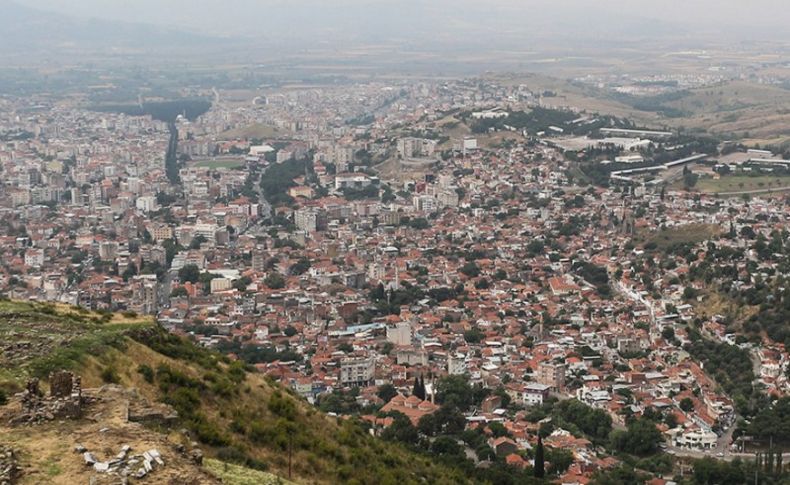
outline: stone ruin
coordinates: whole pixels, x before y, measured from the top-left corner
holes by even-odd
[[[61,370],[53,372],[49,375],[50,387],[50,395],[46,395],[41,391],[38,379],[34,378],[28,381],[25,389],[21,394],[22,412],[11,420],[11,424],[18,424],[33,423],[58,419],[79,419],[82,415],[83,408],[87,403],[87,399],[82,393],[81,378],[68,371]]]
[[[64,371],[50,373],[50,393],[53,398],[66,398],[71,397],[73,393],[81,394],[81,378],[70,372]]]
[[[171,406],[161,403],[153,403],[137,398],[139,399],[130,399],[127,409],[127,421],[141,424],[145,426],[154,427],[170,427],[178,422],[178,414]]]
[[[82,445],[77,445],[74,452],[81,453],[86,466],[92,467],[95,472],[102,474],[113,475],[121,478],[124,483],[130,478],[142,479],[159,467],[164,467],[165,465],[160,453],[157,449],[151,449],[140,454],[131,454],[132,447],[128,445],[122,445],[119,453],[109,460],[103,461],[98,460],[94,454],[89,451]]]
[[[0,445],[0,485],[13,485],[19,477],[20,472],[14,450],[8,447]]]

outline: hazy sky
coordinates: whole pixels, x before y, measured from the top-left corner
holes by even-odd
[[[442,14],[455,22],[486,22],[489,27],[501,23],[506,26],[521,20],[567,18],[577,23],[591,17],[597,22],[626,22],[633,18],[654,19],[669,23],[710,29],[722,24],[760,29],[780,28],[790,23],[790,0],[292,0],[15,0],[21,4],[84,16],[91,16],[164,25],[175,25],[192,30],[199,29],[214,33],[255,35],[283,24],[294,23],[289,28],[346,27],[354,23],[385,22],[389,25],[420,23],[424,14],[429,13],[434,22],[441,22]],[[721,36],[729,35],[725,28]]]

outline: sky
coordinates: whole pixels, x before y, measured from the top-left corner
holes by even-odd
[[[445,19],[458,23],[484,23],[489,27],[511,28],[520,21],[531,26],[531,22],[565,20],[574,25],[591,18],[596,24],[616,27],[618,23],[655,20],[688,28],[722,29],[721,36],[727,36],[732,28],[766,29],[765,38],[770,37],[772,29],[780,29],[790,23],[790,1],[786,0],[465,0],[16,0],[21,4],[83,17],[95,17],[172,26],[222,35],[265,35],[266,31],[280,33],[282,29],[350,29],[368,24],[396,29],[400,26],[423,25],[427,19],[438,25]]]

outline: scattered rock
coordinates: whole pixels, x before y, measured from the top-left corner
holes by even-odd
[[[197,448],[190,450],[190,457],[194,463],[198,465],[202,465],[203,463],[203,453],[201,449]]]
[[[128,453],[131,449],[132,448],[128,445],[124,445],[121,450],[116,457],[119,461],[125,459]]]
[[[91,453],[86,451],[83,453],[83,457],[86,464],[87,465],[91,466],[98,462],[97,461],[96,457]]]
[[[20,475],[20,471],[14,450],[9,447],[0,445],[0,485],[10,485],[16,483],[16,482]]]
[[[122,483],[128,483],[127,477],[133,476],[139,479],[144,477],[151,473],[158,467],[164,467],[165,463],[157,449],[151,449],[146,451],[141,454],[129,454],[132,449],[128,444],[123,445],[119,453],[112,459],[108,461],[98,461],[92,453],[85,451],[83,456],[87,465],[92,466],[95,472],[105,475],[113,475],[119,477]]]

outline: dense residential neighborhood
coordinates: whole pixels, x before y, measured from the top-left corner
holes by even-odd
[[[472,80],[274,90],[263,99],[220,98],[193,113],[191,103],[164,115],[152,101],[141,114],[41,96],[0,99],[1,235],[0,289],[9,299],[51,301],[103,311],[153,315],[165,329],[250,365],[329,414],[364,420],[371,434],[403,443],[419,435],[438,453],[461,453],[479,466],[499,460],[516,469],[532,468],[536,450],[546,448],[550,470],[561,484],[584,484],[621,463],[611,449],[647,455],[660,449],[681,457],[706,452],[725,459],[751,455],[751,447],[777,437],[766,423],[771,401],[788,395],[788,333],[786,329],[788,242],[787,156],[779,151],[749,149],[738,144],[636,126],[627,120],[554,106],[553,96],[522,86]]]

